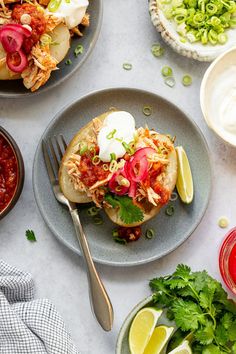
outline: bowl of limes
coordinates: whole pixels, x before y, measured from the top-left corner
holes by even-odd
[[[192,353],[188,340],[188,338],[181,340],[178,334],[177,328],[174,322],[169,320],[167,316],[166,311],[154,304],[152,296],[146,298],[136,305],[126,318],[119,333],[116,348],[116,354],[162,354],[166,353],[173,354],[188,354]]]

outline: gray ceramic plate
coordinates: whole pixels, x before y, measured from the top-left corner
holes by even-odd
[[[143,300],[133,308],[125,320],[120,330],[117,341],[116,346],[116,354],[130,354],[128,338],[129,338],[129,330],[134,318],[139,311],[143,308],[153,306],[152,300],[152,296],[149,297]],[[164,311],[163,312],[161,316],[158,320],[158,325],[162,325],[171,326],[176,328],[176,327],[174,322],[170,322],[167,318]]]
[[[76,37],[72,39],[71,43],[71,47],[66,57],[58,66],[60,70],[54,71],[51,76],[47,83],[38,90],[36,92],[32,93],[25,88],[21,80],[0,81],[0,97],[13,98],[29,95],[34,95],[45,91],[58,85],[71,76],[85,61],[88,57],[92,50],[95,44],[99,34],[101,26],[102,20],[102,0],[91,0],[88,9],[90,16],[90,26],[84,29],[83,33],[84,35],[80,38]],[[79,44],[83,45],[84,49],[84,52],[76,58],[74,55],[74,48]],[[71,65],[65,65],[65,61],[68,59],[71,59],[72,63]]]
[[[211,188],[211,170],[207,145],[198,127],[178,108],[164,99],[152,93],[135,89],[121,88],[95,92],[84,97],[62,110],[48,126],[42,138],[46,138],[62,132],[68,142],[79,129],[94,117],[106,111],[111,107],[129,111],[136,119],[136,126],[142,126],[146,124],[160,132],[177,136],[176,144],[185,146],[190,162],[194,179],[195,195],[191,205],[186,205],[177,200],[175,204],[175,212],[172,217],[168,217],[163,209],[158,216],[143,226],[143,231],[148,228],[153,228],[157,234],[151,241],[143,238],[126,246],[115,243],[112,238],[112,230],[114,226],[104,214],[104,224],[100,226],[93,225],[85,210],[81,209],[81,216],[83,225],[88,238],[92,254],[94,260],[100,263],[118,266],[128,266],[146,263],[162,257],[175,249],[189,237],[201,220],[207,207]],[[54,199],[49,182],[43,159],[40,140],[36,154],[33,169],[33,184],[36,201],[46,223],[55,236],[64,244],[75,252],[80,253],[73,226],[68,211]],[[153,106],[153,115],[147,118],[142,113],[143,104]]]

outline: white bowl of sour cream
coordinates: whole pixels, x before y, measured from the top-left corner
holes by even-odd
[[[200,102],[203,115],[209,127],[219,136],[225,141],[236,147],[236,46],[235,46],[218,57],[209,67],[205,73],[201,84],[200,95]]]

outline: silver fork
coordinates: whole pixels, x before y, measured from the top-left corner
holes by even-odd
[[[79,214],[75,203],[70,202],[61,191],[58,179],[58,174],[60,163],[67,145],[63,136],[59,135],[48,139],[48,141],[43,140],[42,145],[44,158],[48,174],[56,200],[67,206],[71,215],[75,228],[76,234],[85,263],[86,264],[90,296],[90,300],[94,315],[101,326],[105,331],[109,331],[112,329],[113,321],[113,309],[108,295],[98,274],[91,256],[89,248],[83,228],[81,224]]]

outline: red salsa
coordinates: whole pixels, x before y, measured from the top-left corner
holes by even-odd
[[[36,6],[26,3],[22,4],[19,4],[15,5],[15,6],[12,13],[12,19],[13,19],[19,23],[21,23],[21,17],[22,15],[27,14],[31,16],[31,19],[30,26],[32,29],[31,35],[29,38],[25,38],[24,40],[23,47],[26,53],[30,53],[31,50],[35,43],[36,44],[39,40],[39,39],[46,29],[46,21],[43,13],[39,10],[38,10]]]
[[[12,199],[14,195],[16,189],[17,183],[17,171],[18,169],[16,157],[12,148],[6,139],[0,134],[0,212],[5,209]]]

